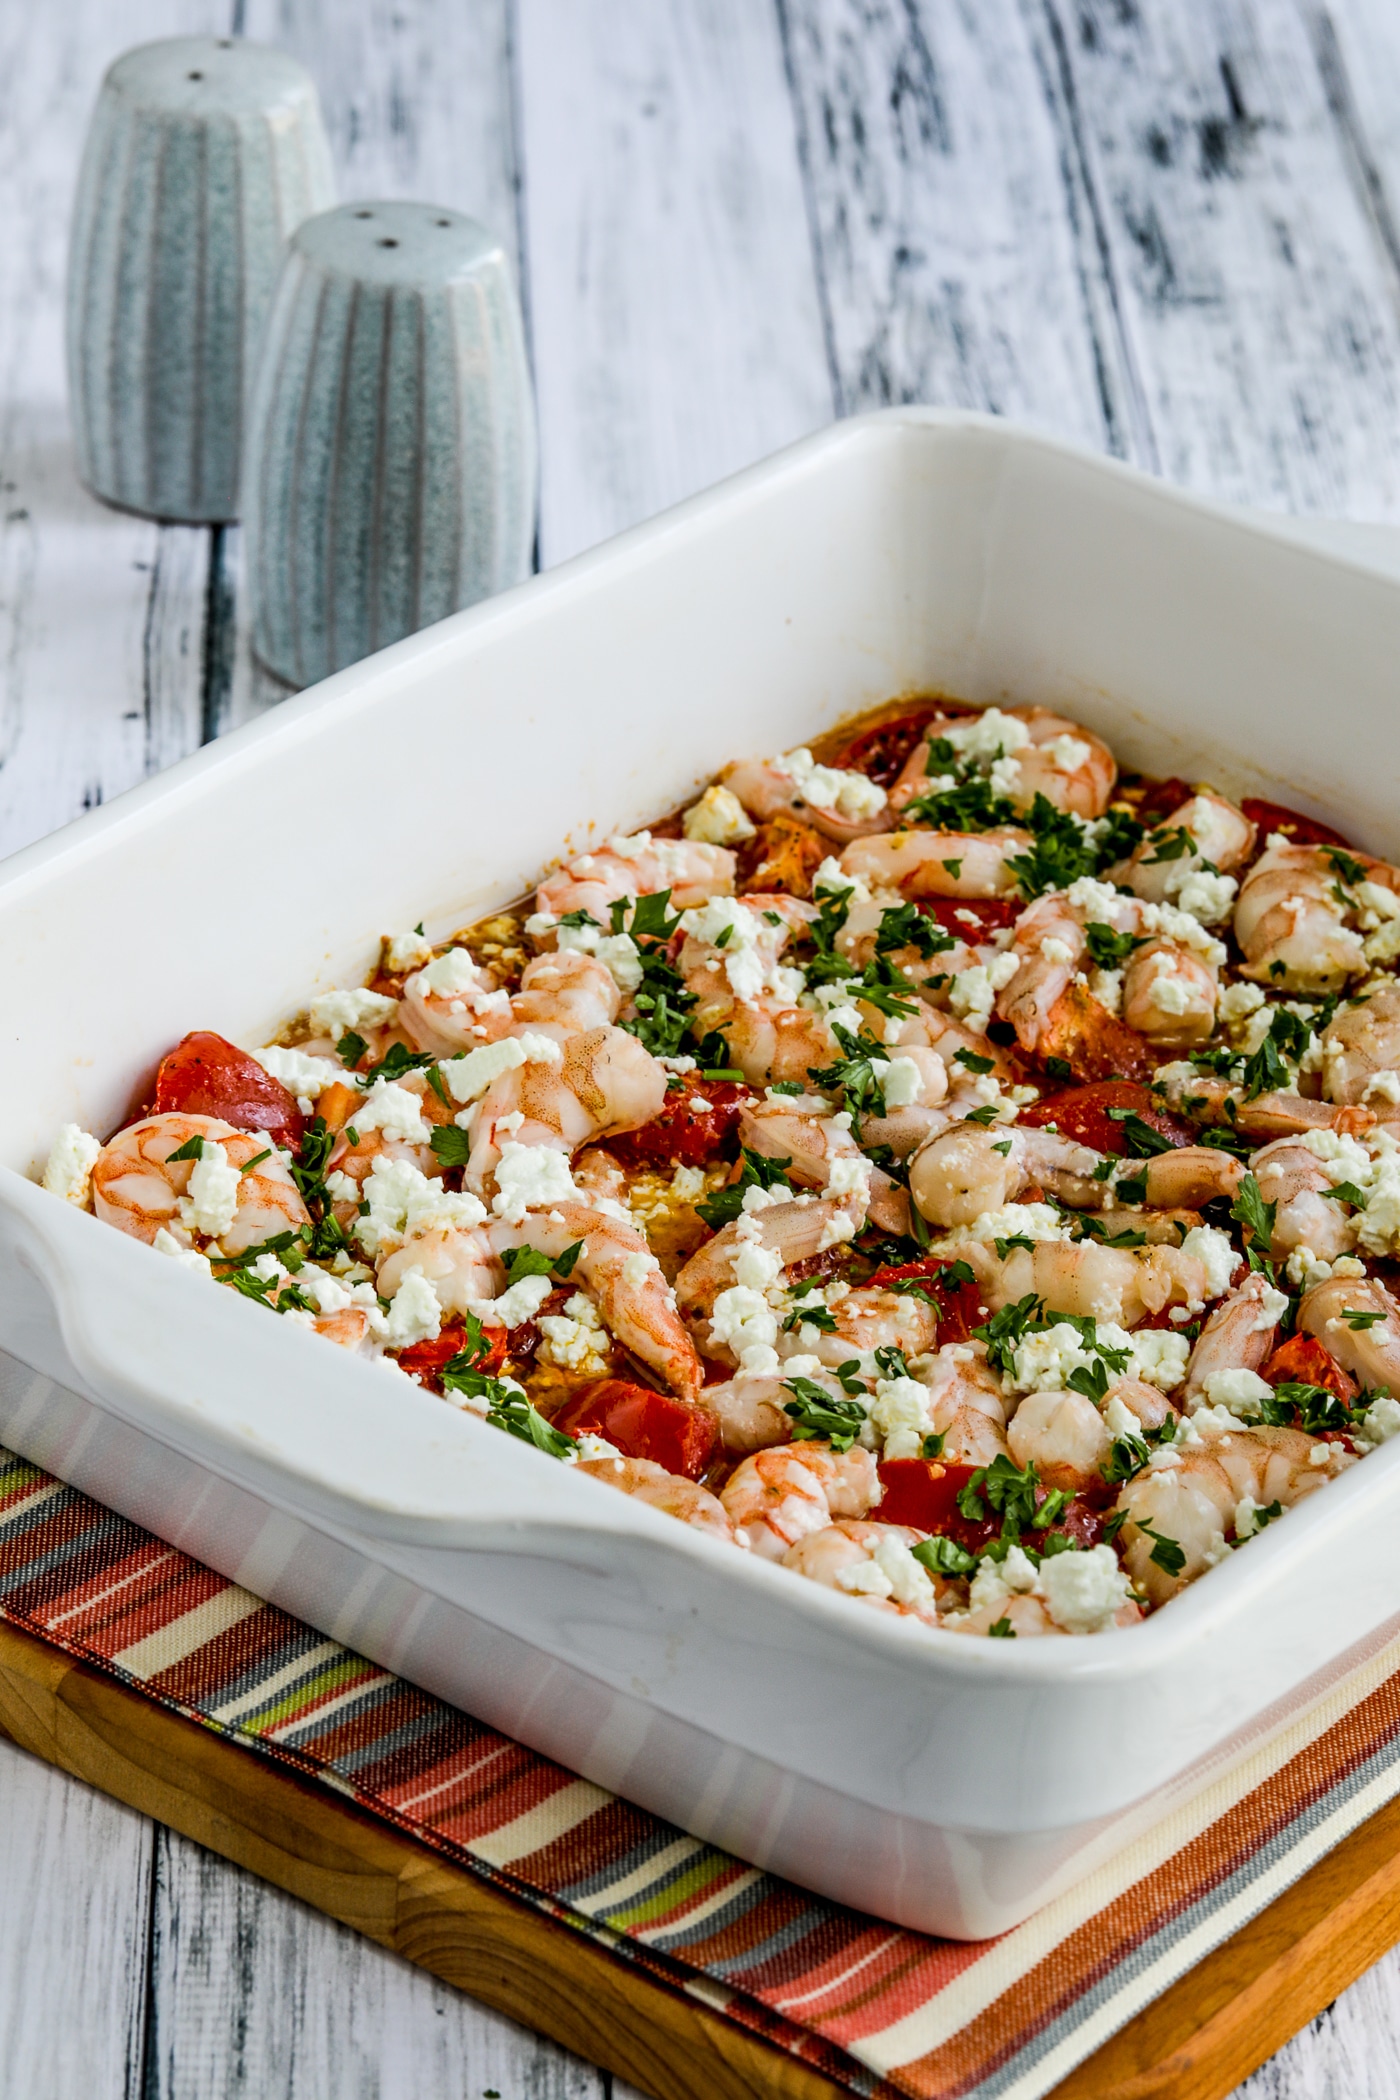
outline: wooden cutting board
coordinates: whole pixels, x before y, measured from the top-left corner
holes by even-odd
[[[197,1842],[662,2100],[837,2100],[840,2089],[815,2072],[335,1797],[88,1669],[37,1639],[0,1622],[0,1730],[18,1745]],[[1055,2089],[1057,2100],[1221,2100],[1400,1938],[1400,1805],[1391,1803]]]

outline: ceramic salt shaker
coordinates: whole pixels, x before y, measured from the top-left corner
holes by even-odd
[[[535,419],[521,316],[509,262],[499,243],[474,220],[443,207],[401,201],[348,204],[304,222],[292,237],[274,297],[250,406],[244,461],[245,578],[253,648],[266,666],[288,683],[303,686],[526,577],[531,569],[536,499]]]
[[[334,176],[314,83],[304,69],[280,51],[232,38],[176,37],[141,46],[118,58],[105,76],[87,138],[75,204],[68,271],[67,336],[70,401],[79,474],[96,495],[122,507],[161,519],[216,523],[236,518],[244,402],[259,337],[286,240],[300,220],[334,203]]]

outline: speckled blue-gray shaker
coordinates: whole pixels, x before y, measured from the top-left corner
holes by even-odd
[[[404,201],[346,205],[303,223],[289,244],[263,343],[248,418],[242,501],[252,644],[261,661],[288,683],[304,686],[526,577],[531,567],[536,495],[535,423],[522,323],[510,267],[498,242],[472,219],[440,207]]]
[[[141,514],[190,522],[219,522],[236,518],[244,399],[262,326],[287,238],[300,221],[334,203],[335,179],[314,85],[306,71],[279,51],[234,39],[183,36],[142,46],[117,59],[104,79],[85,148],[74,212],[68,280],[68,371],[79,475],[98,496]]]

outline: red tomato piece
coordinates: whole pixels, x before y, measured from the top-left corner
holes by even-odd
[[[970,1483],[976,1469],[968,1465],[918,1459],[882,1460],[877,1471],[885,1493],[873,1513],[880,1522],[911,1527],[927,1533],[949,1536],[972,1552],[1000,1533],[1001,1520],[973,1521],[962,1516],[956,1498]]]
[[[859,771],[888,789],[898,778],[910,756],[921,740],[928,724],[937,714],[965,712],[954,704],[930,704],[877,723],[859,734],[833,759],[832,764],[839,769]]]
[[[252,1057],[212,1031],[188,1033],[161,1061],[156,1075],[154,1113],[179,1112],[217,1117],[241,1130],[265,1133],[283,1148],[299,1149],[306,1123],[292,1094]]]
[[[704,1080],[693,1074],[683,1075],[680,1086],[670,1090],[659,1114],[642,1128],[607,1137],[607,1149],[626,1167],[683,1165],[700,1166],[718,1157],[737,1157],[737,1127],[741,1111],[755,1099],[752,1089],[729,1081]]]
[[[1198,1134],[1189,1120],[1172,1114],[1157,1106],[1147,1088],[1130,1080],[1096,1082],[1045,1097],[1021,1111],[1019,1123],[1039,1128],[1053,1122],[1062,1134],[1101,1152],[1125,1156],[1128,1150],[1122,1122],[1109,1116],[1109,1109],[1129,1110],[1176,1146],[1195,1144]]]
[[[414,1344],[399,1352],[397,1360],[404,1370],[435,1390],[441,1390],[441,1374],[450,1360],[466,1347],[466,1332],[461,1326],[450,1326],[442,1329],[436,1338]],[[512,1332],[504,1328],[485,1328],[482,1333],[490,1346],[487,1354],[475,1367],[483,1376],[494,1377],[500,1374],[512,1345]]]
[[[698,1481],[712,1460],[718,1437],[718,1424],[708,1409],[623,1379],[603,1379],[573,1395],[553,1417],[553,1427],[576,1438],[589,1431],[603,1437],[626,1456],[656,1462],[672,1473]]]
[[[921,901],[920,908],[926,916],[934,918],[944,932],[962,940],[974,943],[985,938],[991,933],[1015,924],[1026,907],[1024,900],[1018,897],[981,899],[933,898]]]
[[[1269,1384],[1300,1383],[1326,1389],[1349,1407],[1359,1392],[1356,1383],[1321,1342],[1312,1336],[1297,1333],[1273,1352],[1260,1374]]]
[[[1177,809],[1193,798],[1194,789],[1186,782],[1175,775],[1152,783],[1136,810],[1138,820],[1148,829],[1154,829],[1163,824]]]
[[[1260,798],[1245,798],[1240,806],[1244,815],[1258,826],[1261,846],[1272,831],[1281,831],[1294,843],[1347,846],[1350,842],[1335,829],[1286,806]]]
[[[868,1278],[868,1287],[889,1288],[901,1282],[915,1281],[927,1284],[938,1313],[938,1345],[964,1342],[987,1316],[980,1288],[976,1282],[955,1282],[946,1273],[954,1264],[954,1256],[940,1256],[878,1269]]]
[[[1071,984],[1054,1004],[1040,1039],[1038,1054],[1042,1062],[1052,1056],[1068,1063],[1077,1082],[1086,1083],[1116,1077],[1143,1080],[1150,1078],[1163,1058],[1144,1037],[1113,1016],[1082,986]]]

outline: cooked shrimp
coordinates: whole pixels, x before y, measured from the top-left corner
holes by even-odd
[[[1204,1399],[1208,1380],[1216,1374],[1233,1369],[1258,1370],[1272,1352],[1284,1300],[1262,1274],[1250,1272],[1236,1289],[1220,1300],[1207,1319],[1191,1353],[1181,1399],[1188,1411]]]
[[[611,972],[591,954],[564,947],[534,957],[522,971],[519,991],[510,1000],[512,1027],[516,1028],[552,1024],[577,1032],[604,1027],[615,1021],[621,1005],[621,993]]]
[[[1235,882],[1210,884],[1199,879],[1204,876],[1229,877],[1252,853],[1258,829],[1234,804],[1211,790],[1201,790],[1149,832],[1126,863],[1112,871],[1113,882],[1126,884],[1141,900],[1178,903],[1208,924],[1224,917],[1235,894]]]
[[[1091,1179],[1101,1156],[1095,1151],[1057,1133],[1029,1127],[973,1124],[963,1121],[931,1136],[912,1158],[909,1174],[910,1193],[919,1211],[929,1222],[945,1227],[972,1224],[980,1216],[1002,1208],[1033,1182],[1089,1207],[1097,1207],[1105,1188]]]
[[[1306,1145],[1285,1137],[1266,1146],[1252,1156],[1250,1164],[1264,1203],[1278,1206],[1268,1252],[1281,1260],[1305,1245],[1317,1260],[1331,1262],[1355,1245],[1355,1229],[1342,1204],[1330,1197],[1333,1184],[1323,1161]]]
[[[1088,730],[1040,706],[1018,706],[1004,712],[992,707],[970,718],[931,721],[927,734],[911,755],[890,798],[893,808],[903,808],[913,797],[927,793],[940,777],[948,778],[947,765],[932,752],[935,743],[951,748],[954,763],[972,763],[990,774],[994,792],[1007,798],[1017,810],[1029,810],[1039,794],[1057,808],[1089,819],[1101,816],[1117,779],[1117,764],[1109,748]]]
[[[1154,1604],[1159,1605],[1228,1555],[1227,1540],[1235,1536],[1241,1507],[1293,1506],[1355,1460],[1338,1444],[1320,1444],[1302,1430],[1265,1425],[1250,1427],[1232,1425],[1226,1432],[1212,1430],[1202,1442],[1169,1447],[1121,1490],[1115,1506],[1128,1517],[1121,1533],[1124,1563],[1136,1584]],[[1171,1573],[1151,1557],[1162,1538],[1178,1546],[1185,1558],[1180,1573]]]
[[[578,1462],[577,1471],[654,1507],[687,1525],[725,1542],[745,1547],[747,1540],[738,1537],[720,1501],[705,1488],[687,1478],[673,1474],[652,1461],[617,1456]]]
[[[788,809],[799,813],[827,837],[842,844],[889,826],[886,791],[862,773],[814,764],[810,751],[802,747],[780,758],[741,760],[724,767],[718,778],[752,816],[763,820]]]
[[[1355,1003],[1343,1003],[1322,1033],[1323,1089],[1329,1101],[1345,1104],[1369,1103],[1387,1119],[1392,1119],[1400,1096],[1400,984],[1389,978],[1373,983]]]
[[[717,1418],[725,1453],[736,1457],[790,1442],[793,1424],[784,1409],[793,1396],[781,1376],[741,1375],[736,1378],[704,1386],[704,1401]],[[806,1373],[834,1399],[846,1397],[837,1379],[825,1372]]]
[[[1005,1436],[1011,1457],[1020,1468],[1033,1464],[1046,1487],[1074,1492],[1102,1481],[1101,1469],[1109,1454],[1112,1438],[1100,1412],[1089,1398],[1073,1390],[1032,1392],[1019,1402]]]
[[[695,1348],[681,1320],[675,1297],[641,1231],[583,1203],[566,1201],[529,1213],[517,1223],[500,1220],[489,1226],[490,1245],[498,1256],[515,1247],[528,1246],[556,1260],[577,1244],[580,1248],[570,1275],[587,1288],[612,1336],[659,1375],[679,1397],[694,1401],[700,1394],[702,1374]]]
[[[463,947],[449,949],[406,980],[398,1017],[399,1026],[417,1049],[446,1055],[470,1048],[510,1023],[510,998]]]
[[[837,1115],[803,1112],[799,1104],[778,1100],[744,1108],[739,1125],[741,1143],[761,1157],[789,1160],[789,1179],[797,1184],[824,1189],[835,1181],[838,1189],[863,1184],[868,1191],[868,1215],[880,1230],[898,1233],[908,1230],[908,1197],[888,1175],[868,1161],[851,1132],[851,1116],[844,1112]]]
[[[843,1593],[868,1606],[937,1625],[939,1593],[949,1602],[960,1594],[945,1578],[932,1578],[910,1551],[925,1535],[908,1527],[847,1518],[798,1539],[784,1554],[782,1564],[810,1580]]]
[[[841,1291],[829,1289],[826,1295],[833,1328],[816,1327],[798,1318],[795,1326],[780,1333],[777,1344],[780,1354],[814,1355],[834,1369],[855,1356],[869,1358],[877,1348],[896,1347],[910,1358],[931,1348],[936,1338],[937,1315],[923,1298],[864,1285]],[[791,1311],[800,1317],[805,1300],[794,1299]],[[820,1298],[810,1301],[814,1310],[822,1302]]]
[[[432,1129],[451,1115],[427,1084],[423,1071],[406,1073],[399,1082],[378,1082],[352,1109],[338,1135],[326,1167],[337,1220],[346,1225],[356,1215],[366,1180],[379,1169],[379,1163],[407,1162],[425,1176],[440,1179],[443,1169],[431,1149]]]
[[[290,1171],[269,1138],[237,1129],[215,1117],[171,1112],[144,1118],[121,1131],[100,1151],[91,1173],[96,1217],[151,1245],[163,1228],[185,1247],[216,1241],[226,1254],[237,1254],[287,1230],[309,1225],[309,1214]],[[170,1156],[201,1139],[203,1154],[176,1160]]]
[[[392,1298],[412,1268],[418,1268],[430,1283],[444,1314],[479,1313],[504,1287],[504,1270],[487,1230],[448,1223],[434,1223],[430,1217],[415,1224],[401,1242],[383,1253],[377,1272],[377,1286],[384,1297]]]
[[[737,1536],[762,1557],[779,1561],[800,1538],[824,1528],[835,1518],[865,1516],[882,1494],[873,1456],[858,1445],[840,1454],[824,1443],[813,1441],[754,1453],[740,1462],[719,1496]]]
[[[471,1124],[472,1148],[464,1174],[464,1185],[480,1195],[491,1185],[506,1140],[525,1146],[544,1145],[569,1154],[607,1133],[635,1129],[654,1119],[666,1102],[667,1072],[636,1037],[611,1025],[573,1034],[554,1023],[532,1028],[531,1034],[553,1038],[560,1050],[558,1063],[531,1059],[500,1074],[481,1097]]]
[[[598,849],[577,856],[538,886],[536,911],[559,916],[585,910],[601,925],[607,925],[612,902],[669,889],[676,910],[696,906],[715,896],[733,894],[736,858],[731,850],[692,839],[655,839],[645,830],[630,837],[614,836]]]
[[[1218,996],[1218,973],[1227,952],[1192,916],[1171,906],[1148,903],[1117,893],[1107,884],[1088,878],[1036,900],[1017,921],[1013,951],[1021,966],[998,995],[997,1012],[1014,1026],[1023,1049],[1037,1050],[1059,1000],[1080,973],[1088,955],[1088,929],[1095,926],[1136,943],[1122,964],[1121,999],[1124,1021],[1151,1041],[1165,1046],[1204,1040],[1212,1032]]]
[[[1400,1392],[1400,1305],[1378,1278],[1329,1279],[1304,1294],[1298,1309],[1298,1329],[1317,1338],[1367,1392],[1382,1388]],[[1349,1312],[1363,1316],[1380,1315],[1374,1324],[1352,1326],[1344,1316]]]
[[[1033,843],[1029,834],[1013,828],[976,833],[908,829],[862,839],[845,848],[839,860],[843,871],[866,882],[871,888],[896,891],[906,898],[941,897],[991,898],[1014,894],[1018,883],[1010,860],[1029,852]]]
[[[774,1281],[781,1270],[854,1237],[864,1217],[863,1199],[854,1191],[846,1195],[772,1203],[726,1225],[688,1260],[675,1280],[676,1302],[690,1316],[707,1318],[719,1294],[734,1285],[736,1261],[746,1246],[758,1246],[778,1265],[771,1271]]]
[[[1331,1129],[1357,1137],[1375,1125],[1377,1118],[1372,1109],[1334,1104],[1293,1093],[1267,1092],[1250,1099],[1243,1088],[1218,1077],[1198,1073],[1188,1061],[1159,1067],[1155,1084],[1168,1106],[1180,1110],[1209,1125],[1234,1128],[1244,1135],[1265,1140],[1302,1135],[1312,1130]]]
[[[1130,1329],[1171,1305],[1200,1306],[1210,1294],[1210,1273],[1204,1259],[1182,1247],[1149,1244],[1131,1249],[1112,1248],[1089,1241],[1043,1241],[1030,1248],[1011,1248],[1004,1262],[989,1265],[989,1273],[979,1279],[992,1307],[1018,1302],[1029,1292],[1042,1299],[1047,1310],[1089,1316]]]
[[[1006,1406],[1000,1379],[990,1370],[981,1344],[954,1344],[945,1346],[920,1366],[920,1382],[927,1385],[931,1396],[928,1405],[931,1430],[943,1438],[942,1457],[950,1463],[986,1466],[1007,1449]]]
[[[1349,978],[1363,974],[1368,966],[1362,932],[1349,922],[1362,916],[1361,903],[1339,882],[1339,869],[1331,848],[1293,843],[1275,833],[1245,878],[1234,911],[1234,933],[1244,956],[1242,976],[1284,990],[1323,993],[1340,990]],[[1369,855],[1349,855],[1378,886],[1392,892],[1398,883],[1393,869]]]

